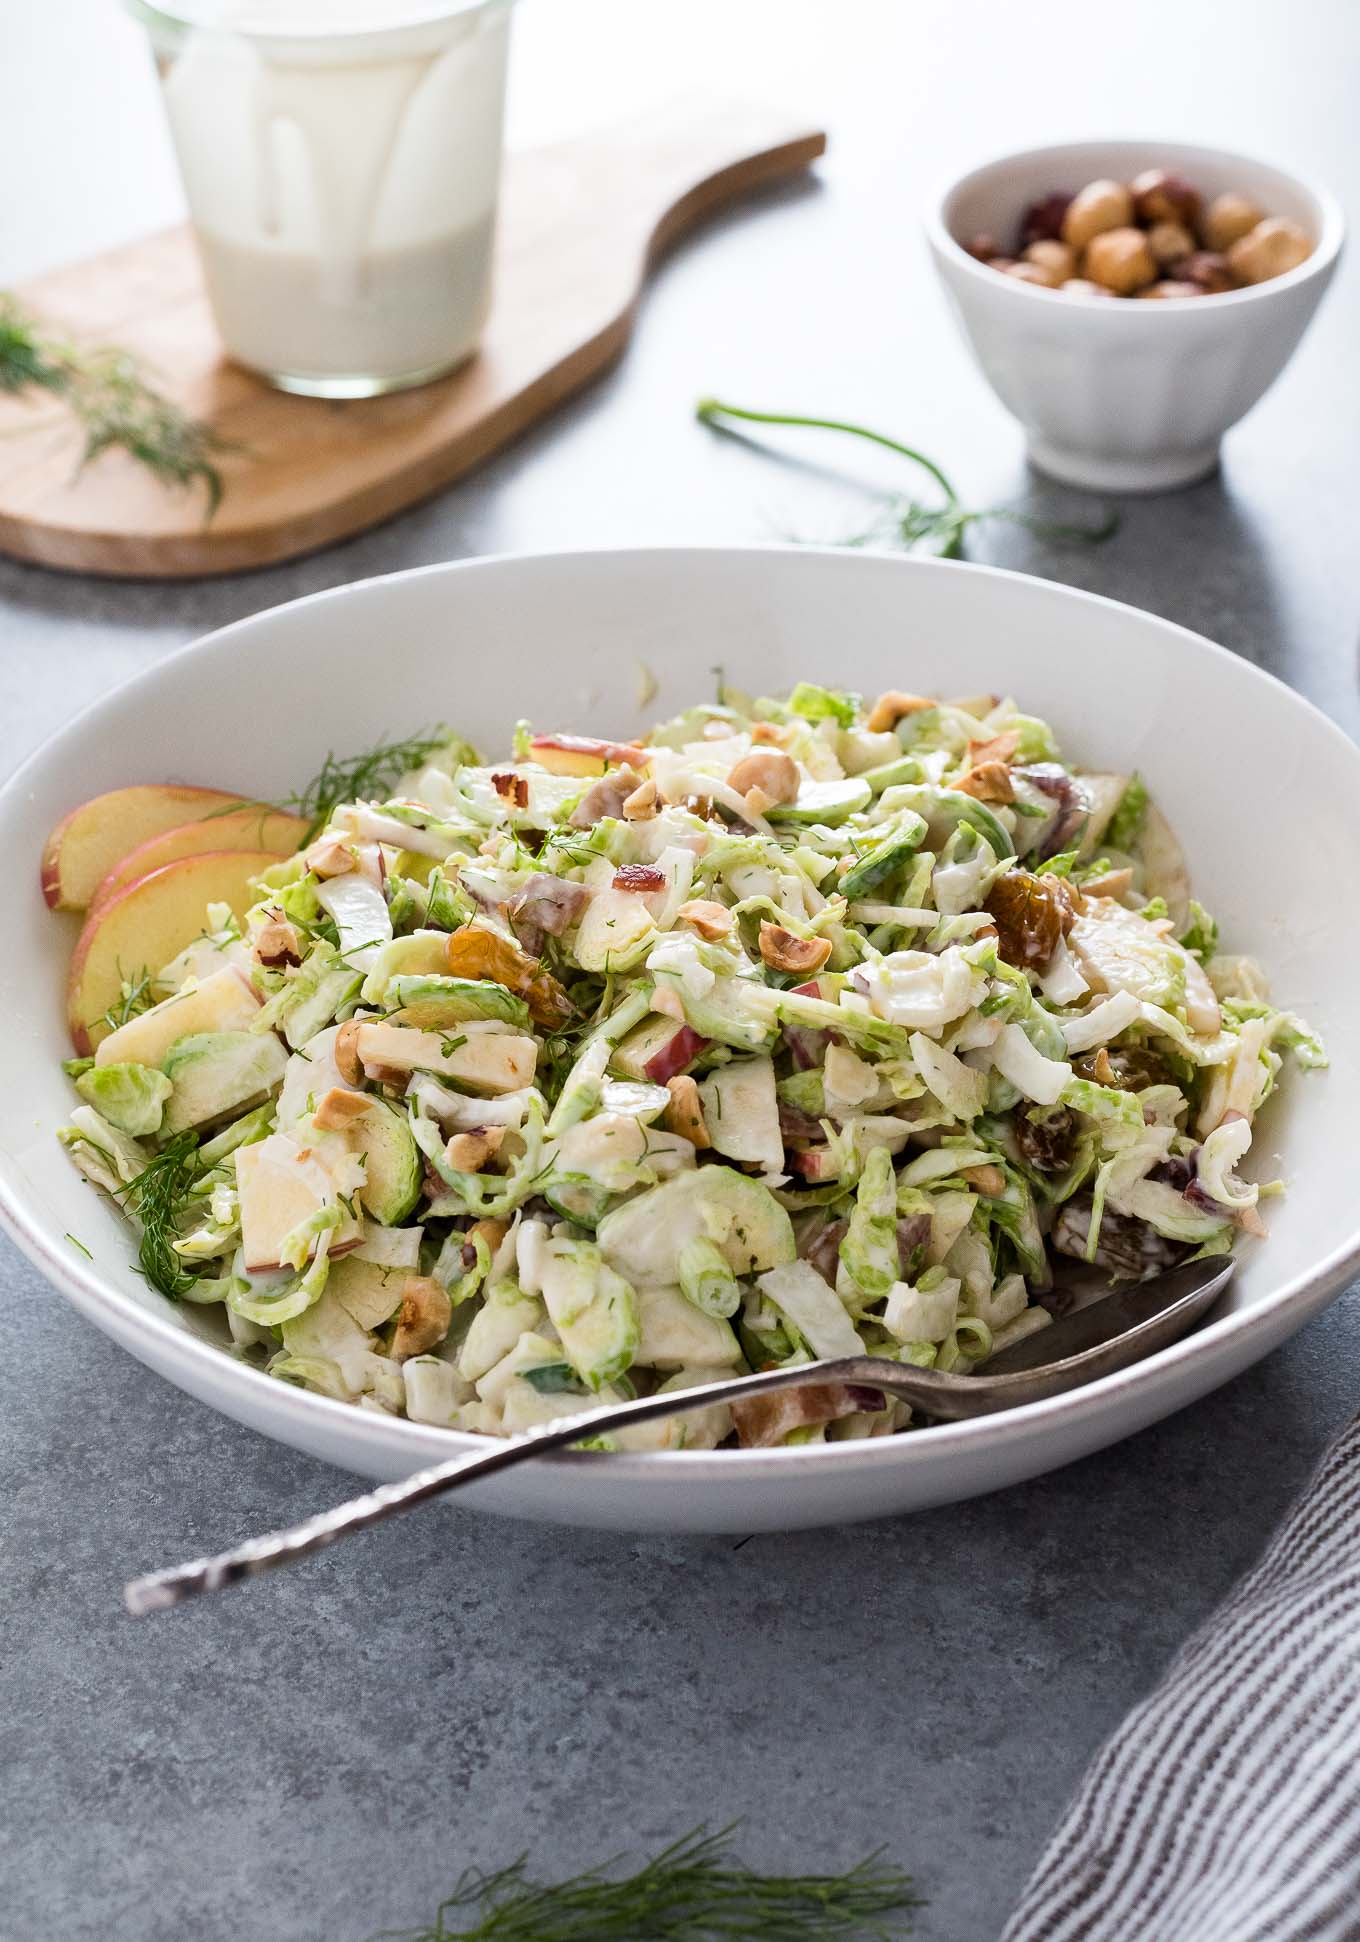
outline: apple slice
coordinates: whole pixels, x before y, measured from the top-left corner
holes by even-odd
[[[571,777],[599,777],[611,767],[628,766],[640,771],[649,759],[649,752],[640,748],[592,738],[560,733],[532,737],[529,747],[530,759],[553,774]]]
[[[244,805],[184,823],[149,838],[121,858],[94,891],[89,908],[95,909],[119,890],[162,866],[191,855],[234,850],[269,851],[281,859],[291,856],[301,848],[308,826],[303,818],[257,805]]]
[[[71,811],[48,836],[41,860],[41,889],[49,906],[69,910],[85,910],[102,881],[128,852],[159,833],[242,803],[241,796],[211,789],[168,784],[130,786],[99,795]]]
[[[120,890],[87,917],[72,958],[68,982],[67,1016],[76,1052],[86,1056],[105,1031],[104,1013],[118,1001],[124,977],[135,977],[145,968],[155,973],[205,929],[207,904],[222,901],[240,916],[255,899],[250,880],[279,861],[275,852],[263,851],[208,852],[170,863]]]

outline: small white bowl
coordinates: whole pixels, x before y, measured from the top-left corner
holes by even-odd
[[[1340,207],[1326,191],[1254,159],[1193,145],[1142,140],[1077,143],[1022,151],[976,169],[953,184],[932,211],[926,228],[934,259],[986,378],[1028,433],[1030,455],[1037,468],[1069,484],[1100,491],[1155,492],[1187,485],[1215,469],[1222,435],[1256,403],[1288,362],[1334,273],[1345,232]],[[1230,188],[1251,197],[1267,214],[1294,221],[1316,240],[1312,255],[1299,267],[1272,281],[1217,295],[1166,302],[1115,300],[1053,292],[997,273],[969,255],[963,245],[978,233],[1008,240],[1031,200],[1106,177],[1124,181],[1155,165],[1183,174],[1208,200]]]

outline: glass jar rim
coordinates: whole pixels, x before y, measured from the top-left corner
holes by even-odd
[[[381,17],[381,0],[373,0],[373,18],[322,26],[306,19],[302,9],[283,8],[272,18],[248,17],[244,22],[229,19],[229,0],[125,0],[128,11],[146,27],[159,51],[173,51],[190,34],[203,29],[235,32],[252,41],[307,43],[350,41],[438,26],[457,17],[507,9],[514,0],[410,0],[388,18]]]

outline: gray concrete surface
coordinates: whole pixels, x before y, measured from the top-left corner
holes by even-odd
[[[144,1371],[70,1312],[5,1242],[0,1246],[0,1937],[157,1942],[350,1942],[423,1920],[466,1862],[495,1865],[528,1847],[547,1872],[742,1816],[744,1853],[756,1865],[830,1868],[884,1842],[931,1899],[919,1932],[937,1942],[994,1937],[1037,1848],[1093,1748],[1255,1553],[1355,1398],[1360,1305],[1353,1291],[1278,1354],[1192,1411],[1084,1464],[989,1500],[894,1523],[746,1542],[626,1540],[431,1513],[219,1602],[134,1626],[117,1601],[126,1573],[234,1539],[332,1500],[345,1478],[229,1424]],[[1342,5],[1245,4],[1232,11],[1146,0],[1137,17],[1073,4],[924,11],[863,0],[647,8],[581,0],[524,10],[517,54],[515,131],[554,134],[674,77],[807,102],[830,121],[834,147],[816,186],[776,194],[692,241],[661,272],[625,365],[568,413],[452,493],[354,544],[257,577],[181,586],[84,582],[0,563],[0,762],[17,760],[85,701],[205,628],[313,588],[446,556],[588,543],[838,535],[856,516],[844,486],[711,440],[689,418],[697,395],[868,418],[939,455],[970,495],[1071,514],[1081,503],[1027,476],[1017,433],[976,377],[933,287],[914,225],[929,185],[978,153],[1094,131],[1166,133],[1269,152],[1354,192],[1357,16]],[[1230,442],[1223,476],[1178,497],[1129,506],[1120,537],[1095,554],[1060,550],[1000,528],[974,552],[1124,598],[1197,627],[1284,676],[1356,732],[1356,284],[1348,268],[1288,376]],[[25,187],[0,222],[0,284],[174,216],[178,195],[137,39],[106,0],[6,10],[0,77],[0,165]],[[857,477],[887,475],[829,447],[817,459]]]

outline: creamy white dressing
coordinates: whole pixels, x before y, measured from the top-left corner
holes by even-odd
[[[415,9],[396,0],[290,0],[282,9],[249,0],[198,6],[162,53],[166,98],[215,315],[228,350],[242,361],[296,387],[355,395],[450,368],[474,351],[488,311],[510,10],[504,0],[479,0],[460,9]]]

